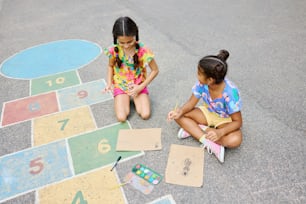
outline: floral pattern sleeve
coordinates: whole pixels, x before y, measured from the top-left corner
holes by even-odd
[[[114,46],[108,48],[104,48],[104,54],[110,58],[115,57]]]

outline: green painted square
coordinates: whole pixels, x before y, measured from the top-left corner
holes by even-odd
[[[72,71],[68,72],[65,72],[58,74],[40,78],[34,79],[31,82],[31,95],[34,95],[47,92],[64,88],[79,84],[80,84],[80,81],[76,71]]]
[[[134,157],[138,155],[143,155],[143,152],[135,151],[127,151],[117,152],[116,149],[119,129],[130,129],[129,123],[119,123],[117,124],[88,133],[68,139],[68,143],[70,148],[72,158],[75,174],[79,174],[93,169],[112,164],[116,161],[119,156],[123,157],[121,160],[125,159],[129,157]]]

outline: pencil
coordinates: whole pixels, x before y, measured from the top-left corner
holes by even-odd
[[[131,182],[129,181],[122,183],[117,185],[110,188],[111,190],[119,188]]]
[[[176,110],[178,107],[178,103],[177,101],[173,111],[177,111]]]
[[[117,165],[121,158],[121,156],[119,156],[116,161],[114,165],[113,166],[110,171],[112,171]]]

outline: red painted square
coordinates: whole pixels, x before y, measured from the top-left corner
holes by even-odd
[[[2,125],[3,126],[9,125],[10,124],[24,121],[41,116],[59,111],[56,94],[55,92],[33,96],[5,103],[3,112]]]

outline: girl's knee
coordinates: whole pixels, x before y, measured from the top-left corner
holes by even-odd
[[[242,138],[238,136],[234,136],[236,137],[232,137],[230,141],[230,147],[235,148],[239,147],[240,146],[242,142]]]
[[[222,142],[223,143],[222,145],[229,148],[236,148],[240,146],[242,142],[242,135],[240,131],[233,133],[231,133],[224,138]]]
[[[127,118],[128,117],[118,116],[117,117],[118,122],[125,122]]]
[[[150,118],[150,111],[146,111],[144,112],[143,112],[139,114],[142,119],[146,120]]]
[[[127,119],[128,114],[119,113],[118,112],[116,116],[119,123],[120,122],[125,122]]]

